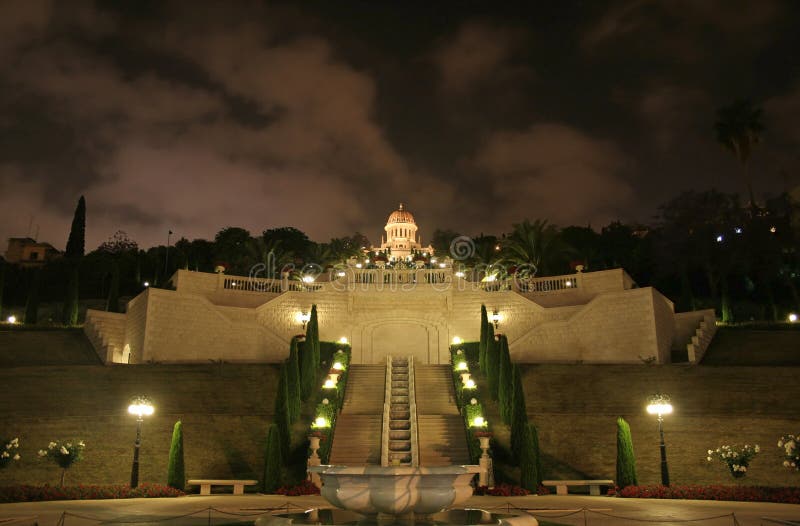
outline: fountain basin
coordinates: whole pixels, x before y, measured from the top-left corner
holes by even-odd
[[[485,469],[476,465],[460,465],[436,467],[380,466],[365,466],[353,467],[329,465],[309,466],[308,471],[319,474],[322,482],[321,495],[334,506],[366,515],[386,514],[398,516],[413,513],[417,515],[430,515],[463,503],[472,496],[473,490],[470,484],[473,477]]]

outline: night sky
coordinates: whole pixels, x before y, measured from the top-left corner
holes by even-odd
[[[143,247],[165,242],[168,228],[179,236],[211,238],[224,226],[243,226],[255,234],[272,227],[294,225],[319,242],[360,231],[377,243],[387,216],[402,200],[416,217],[426,243],[436,227],[468,234],[505,232],[521,219],[545,218],[561,226],[592,224],[596,229],[613,220],[651,222],[659,204],[687,189],[744,191],[735,159],[714,141],[715,109],[738,98],[751,98],[764,106],[766,132],[750,163],[758,199],[800,185],[800,2],[717,0],[626,0],[615,2],[246,2],[0,1],[0,238],[27,235],[31,223],[40,227],[39,239],[63,249],[78,196],[87,198],[87,251],[122,228]]]

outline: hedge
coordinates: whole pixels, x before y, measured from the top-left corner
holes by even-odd
[[[184,491],[186,481],[183,444],[182,423],[179,419],[174,425],[172,439],[169,454],[168,467],[167,484],[169,487]]]

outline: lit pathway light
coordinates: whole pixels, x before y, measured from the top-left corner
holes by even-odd
[[[135,488],[138,486],[139,472],[139,456],[141,441],[141,436],[143,417],[152,415],[154,412],[154,406],[146,397],[140,396],[132,400],[128,408],[129,413],[137,416],[137,428],[131,476],[130,488]]]
[[[670,485],[663,429],[663,415],[671,414],[673,410],[673,406],[671,405],[669,396],[662,394],[655,394],[650,397],[647,409],[648,414],[657,414],[660,439],[661,469],[662,486],[668,486]]]

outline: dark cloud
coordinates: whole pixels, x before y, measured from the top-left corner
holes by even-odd
[[[539,9],[435,8],[430,17],[391,4],[336,8],[308,3],[214,2],[105,3],[5,0],[0,7],[0,237],[26,234],[30,222],[40,225],[40,237],[62,247],[78,195],[87,195],[88,246],[96,245],[121,228],[144,246],[162,242],[168,228],[185,237],[212,237],[221,226],[238,225],[254,231],[292,224],[320,240],[360,230],[376,240],[385,217],[401,200],[413,211],[426,237],[437,227],[473,232],[503,231],[522,218],[544,217],[561,224],[643,218],[663,199],[703,180],[697,175],[726,170],[728,159],[714,143],[711,128],[715,106],[742,95],[735,86],[754,84],[749,61],[775,46],[770,31],[792,26],[781,19],[789,10],[777,1],[766,1],[756,9],[729,9],[722,3],[623,1],[585,11],[561,4]],[[764,159],[778,159],[785,170],[797,168],[795,129],[789,116],[798,114],[797,79],[789,79],[778,61],[761,61],[757,77],[783,139],[764,149]],[[773,165],[764,166],[763,190],[774,188]],[[739,190],[722,176],[715,181]],[[783,84],[769,84],[773,71]]]

